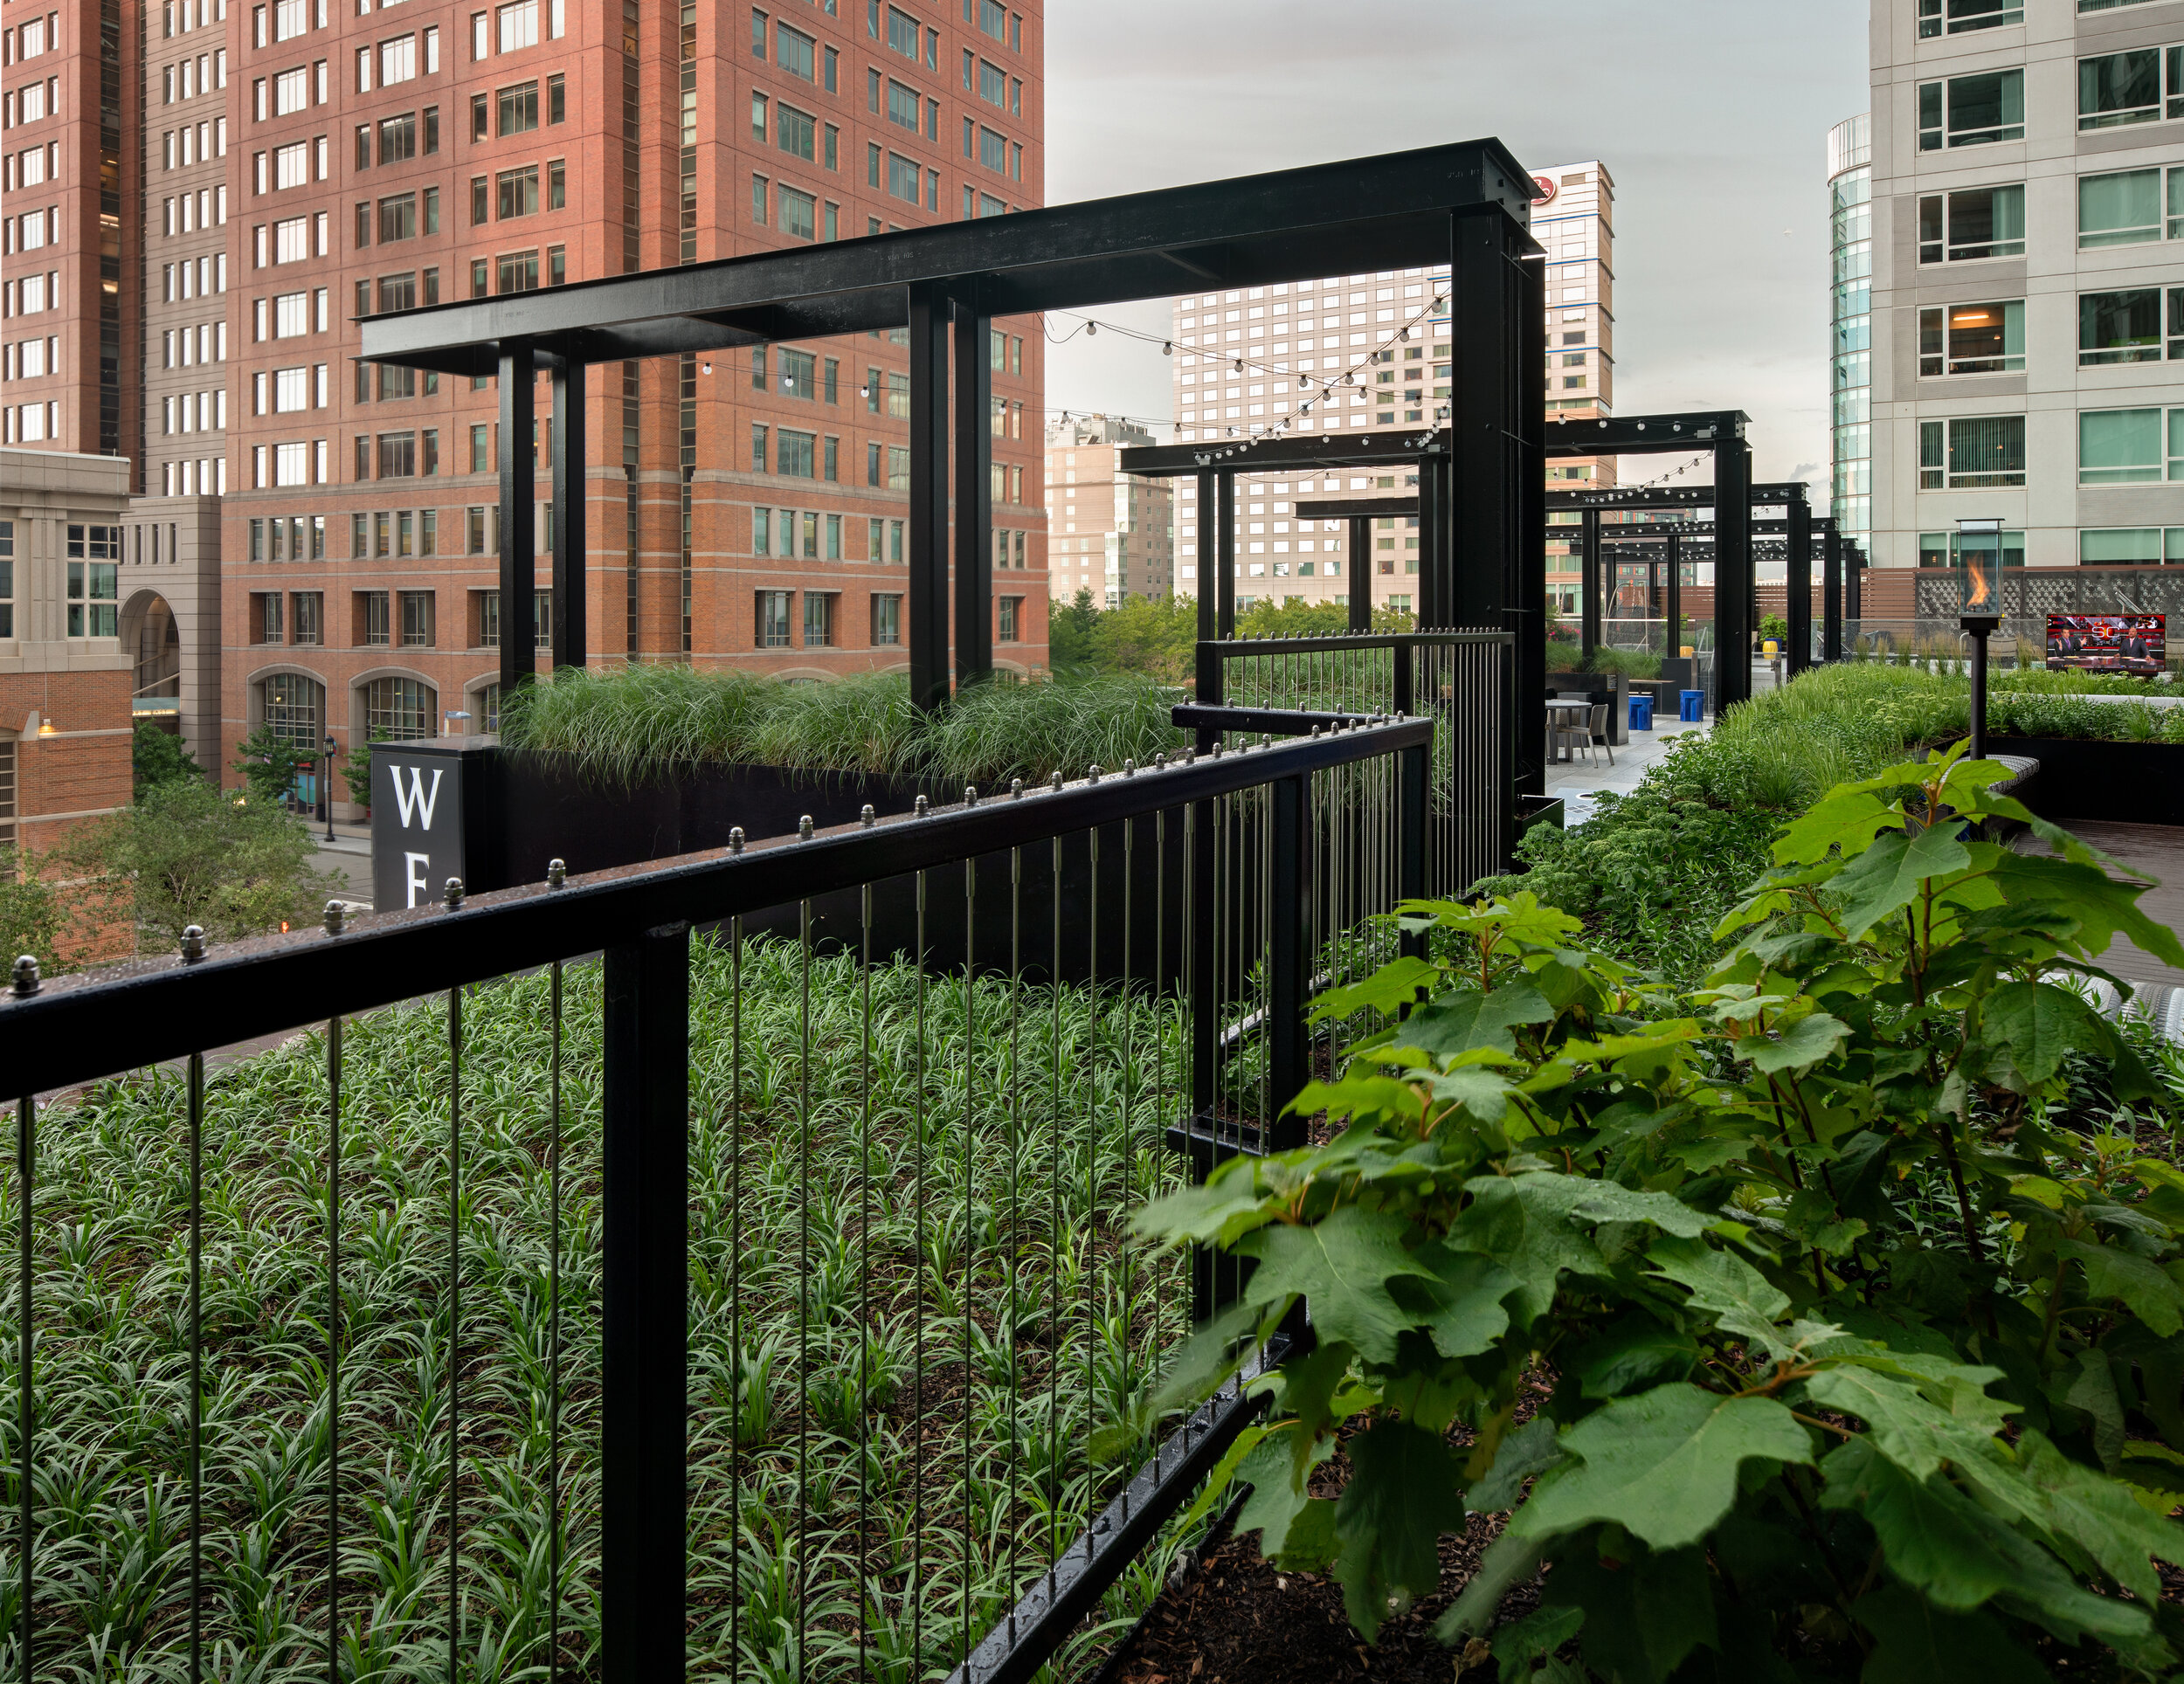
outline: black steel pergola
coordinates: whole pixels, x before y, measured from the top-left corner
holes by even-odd
[[[908,605],[911,689],[919,707],[937,707],[950,692],[950,556],[953,556],[954,678],[971,680],[991,671],[990,322],[1000,317],[1166,296],[1181,288],[1259,286],[1353,271],[1448,266],[1457,398],[1434,459],[1461,513],[1466,553],[1493,557],[1494,613],[1521,601],[1537,616],[1545,590],[1511,596],[1503,590],[1537,569],[1543,331],[1538,248],[1527,231],[1531,179],[1498,140],[1482,140],[747,256],[364,318],[361,358],[461,376],[498,375],[503,440],[530,436],[535,370],[553,373],[553,665],[582,665],[587,650],[583,612],[584,372],[589,364],[881,329],[909,329],[911,457]],[[531,677],[534,471],[529,452],[502,448],[500,574],[503,694]],[[1180,467],[1124,466],[1129,473],[1196,473],[1192,452],[1182,446]],[[1346,439],[1341,459],[1398,452]],[[1261,445],[1236,466],[1272,466]]]

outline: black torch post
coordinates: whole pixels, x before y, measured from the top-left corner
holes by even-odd
[[[1998,520],[1962,520],[1958,522],[1958,574],[1960,628],[1971,637],[1973,645],[1969,716],[1969,758],[1985,757],[1988,639],[2001,622],[2000,588],[2001,522]]]

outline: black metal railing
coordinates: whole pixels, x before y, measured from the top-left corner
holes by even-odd
[[[1178,1425],[1151,1420],[1144,1401],[1213,1286],[1211,1273],[1128,1243],[1130,1211],[1222,1154],[1296,1143],[1285,1102],[1373,1021],[1306,1023],[1311,990],[1369,972],[1399,941],[1381,913],[1425,887],[1428,721],[1344,728],[768,842],[421,908],[43,983],[24,971],[0,1008],[0,1080],[17,1099],[17,1172],[0,1211],[16,1244],[4,1447],[10,1529],[0,1666],[10,1676],[418,1676],[915,1680],[950,1667],[969,1684],[1077,1671],[1158,1588],[1158,1564],[1131,1573],[1254,1405],[1235,1385]]]
[[[1482,877],[1508,870],[1516,837],[1517,740],[1502,722],[1514,718],[1514,635],[1498,629],[1474,628],[1402,633],[1368,633],[1200,641],[1196,659],[1197,696],[1201,704],[1249,709],[1297,710],[1345,717],[1424,715],[1434,724],[1425,878],[1430,894],[1457,895]]]

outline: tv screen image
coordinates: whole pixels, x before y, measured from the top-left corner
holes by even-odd
[[[2051,614],[2047,617],[2046,665],[2049,670],[2088,670],[2150,678],[2165,671],[2165,615],[2140,613],[2137,614]]]

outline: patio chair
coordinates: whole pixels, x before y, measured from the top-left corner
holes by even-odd
[[[1587,723],[1584,729],[1585,744],[1589,762],[1591,748],[1596,744],[1606,749],[1611,767],[1614,763],[1608,725],[1608,704],[1603,703],[1593,707],[1586,716]]]

